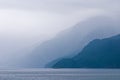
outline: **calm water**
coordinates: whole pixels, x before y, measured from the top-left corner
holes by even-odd
[[[113,69],[115,70],[109,69],[98,69],[100,70],[96,69],[23,69],[25,70],[21,69],[23,70],[0,70],[0,80],[120,80],[120,70],[118,69]]]

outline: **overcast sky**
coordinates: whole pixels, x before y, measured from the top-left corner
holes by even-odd
[[[61,31],[65,29],[69,28],[73,26],[79,22],[81,22],[90,18],[90,17],[104,15],[104,16],[108,16],[116,19],[119,18],[119,14],[120,10],[119,8],[120,0],[0,0],[0,53],[3,54],[11,51],[18,50],[26,46],[32,45],[33,44],[37,42],[43,41],[47,38],[53,37],[54,36]]]
[[[118,0],[0,0],[0,34],[4,35],[5,36],[16,36],[23,37],[24,34],[25,38],[27,36],[28,38],[33,37],[44,36],[50,36],[54,35],[60,31],[70,27],[78,22],[79,22],[93,16],[100,15],[105,15],[109,13],[109,15],[116,15],[118,10],[119,8],[118,4],[119,4],[120,1]],[[115,13],[116,13],[116,14],[112,14]]]

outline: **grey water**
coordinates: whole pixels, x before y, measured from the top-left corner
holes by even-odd
[[[120,69],[17,69],[15,70],[0,70],[0,80],[120,80]]]

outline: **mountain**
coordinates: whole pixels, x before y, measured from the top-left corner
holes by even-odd
[[[28,54],[26,59],[27,59],[25,64],[27,67],[38,68],[43,67],[50,62],[56,59],[64,57],[72,57],[82,50],[84,47],[86,45],[91,41],[97,38],[100,39],[111,36],[115,34],[118,34],[120,31],[115,31],[120,29],[116,28],[114,20],[113,20],[110,18],[103,16],[96,16],[98,17],[91,18],[85,21],[79,23],[69,29],[65,30],[61,32],[52,39],[45,42],[36,47],[29,55]]]
[[[116,35],[118,36],[109,37],[111,38],[100,39],[96,39],[92,41],[86,46],[84,48],[79,54],[71,58],[65,58],[58,61],[51,66],[51,67],[56,68],[120,68],[120,35]]]

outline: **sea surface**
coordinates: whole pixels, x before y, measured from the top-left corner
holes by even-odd
[[[12,70],[0,70],[0,80],[120,80],[120,69],[18,69],[14,70],[14,69]]]

